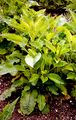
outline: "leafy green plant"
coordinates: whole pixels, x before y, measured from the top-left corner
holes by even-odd
[[[11,18],[11,17],[4,18],[3,21],[5,23],[12,28],[15,29],[15,33],[13,33],[9,31],[2,31],[0,35],[1,45],[5,40],[8,47],[10,43],[12,49],[11,51],[6,47],[1,48],[1,51],[5,51],[0,60],[0,74],[1,76],[5,74],[10,73],[13,77],[11,83],[12,81],[12,83],[11,87],[4,91],[0,96],[0,100],[4,100],[12,95],[13,91],[15,93],[19,88],[21,92],[20,95],[20,106],[19,113],[29,115],[34,110],[35,106],[38,106],[39,110],[43,112],[44,113],[47,107],[46,112],[49,112],[49,108],[47,98],[46,100],[47,93],[57,95],[61,93],[66,96],[68,95],[68,91],[66,87],[67,83],[69,85],[71,78],[75,81],[75,79],[73,79],[73,76],[71,77],[69,76],[70,72],[75,73],[76,73],[76,70],[75,65],[76,67],[75,59],[71,60],[73,59],[69,57],[72,57],[72,54],[76,55],[75,50],[76,50],[74,46],[73,47],[73,42],[75,35],[72,34],[70,30],[66,27],[67,21],[65,17],[61,15],[56,17],[50,17],[50,15],[45,16],[45,10],[42,10],[36,11],[30,8],[26,5],[25,7],[23,6],[21,10],[22,10],[22,14],[16,17]],[[69,83],[68,82],[69,79]]]
[[[15,101],[14,99],[14,102],[11,103],[6,105],[3,110],[3,112],[0,112],[0,119],[2,120],[6,120],[10,119],[13,112],[16,104],[18,100],[18,97]]]
[[[3,15],[7,16],[8,15],[9,16],[19,14],[21,12],[20,9],[27,1],[28,0],[20,0],[22,1],[16,0],[11,1],[13,0],[1,0],[0,3],[0,14]]]

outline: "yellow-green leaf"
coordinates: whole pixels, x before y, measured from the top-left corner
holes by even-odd
[[[64,84],[64,82],[59,75],[54,73],[50,73],[48,76],[50,80],[58,84]]]
[[[44,108],[46,104],[45,96],[43,95],[38,95],[38,99],[37,100],[39,109],[41,112]]]

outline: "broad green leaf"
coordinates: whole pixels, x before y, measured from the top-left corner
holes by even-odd
[[[9,73],[13,76],[15,76],[18,71],[17,70],[15,66],[10,63],[5,62],[7,63],[3,64],[1,64],[0,67],[0,75],[3,75]]]
[[[37,49],[41,50],[44,44],[44,43],[41,39],[37,39],[36,41],[30,43],[32,47],[36,48]]]
[[[7,60],[12,64],[17,63],[19,63],[22,56],[22,54],[17,50],[16,50],[12,52],[12,54],[6,56]]]
[[[0,112],[0,119],[3,120],[9,120],[11,117],[14,110],[16,104],[18,100],[18,97],[15,101],[9,104],[8,104],[3,108],[3,112]]]
[[[23,74],[25,74],[23,75],[29,79],[31,74],[30,71],[31,70],[25,69],[27,70],[24,70]]]
[[[58,84],[55,85],[62,91],[62,94],[66,96],[68,93],[67,94],[67,89],[64,85]]]
[[[48,76],[49,79],[54,82],[58,84],[64,84],[64,82],[59,75],[54,73],[50,73]]]
[[[72,42],[71,40],[72,44],[72,49],[75,50],[76,50],[76,35],[75,35],[73,36],[72,37]]]
[[[22,14],[22,19],[31,27],[33,24],[33,15],[35,14],[31,13],[34,11],[32,10],[28,9],[30,10],[23,8],[22,7],[23,16]],[[31,31],[30,30],[30,32],[31,32]]]
[[[1,36],[4,38],[8,38],[6,39],[13,41],[17,43],[22,42],[22,40],[23,40],[21,36],[14,34],[9,33],[5,33],[0,35]]]
[[[3,33],[5,34],[1,34],[0,36],[2,36],[2,38],[6,38],[6,39],[15,43],[16,44],[21,45],[19,46],[24,47],[27,43],[27,39],[19,35],[8,33]]]
[[[32,112],[33,112],[34,109],[36,104],[36,99],[33,94],[33,93],[28,92],[24,92],[24,91],[23,89],[22,94],[20,101],[20,109],[21,113],[25,115],[25,114],[28,115]]]
[[[16,88],[12,86],[11,87],[5,90],[0,96],[0,101],[2,101],[11,96],[12,92],[16,91]]]
[[[52,32],[53,33],[48,33],[46,36],[46,38],[48,41],[52,39],[53,36],[54,38],[54,33]]]
[[[20,80],[16,80],[12,79],[13,85],[12,83],[12,87],[15,87],[16,88],[21,86],[26,83],[27,83],[27,79],[23,77],[22,77],[20,78],[18,79]]]
[[[47,19],[47,16],[46,17],[44,15],[40,15],[40,17],[38,17],[38,19],[36,20],[36,22],[35,22],[35,32],[36,32],[36,36],[38,33],[42,33],[42,36],[46,31],[48,28],[49,24],[48,24],[49,23],[49,19]],[[43,33],[42,33],[43,32]]]
[[[31,78],[29,80],[30,83],[35,86],[37,83],[39,76],[38,74],[32,74]]]
[[[67,39],[71,46],[72,37],[72,34],[71,33],[68,29],[64,28]]]
[[[55,86],[52,85],[48,86],[49,91],[53,94],[56,95],[58,95],[58,88]]]
[[[21,65],[17,64],[19,65],[15,65],[16,69],[21,72],[25,72],[25,64],[19,64]]]
[[[64,44],[60,50],[59,53],[60,51],[60,56],[65,54],[70,51],[70,45],[68,44]]]
[[[46,65],[51,65],[52,63],[52,56],[51,55],[43,54],[43,59]]]
[[[76,73],[76,63],[73,63],[73,68]]]
[[[31,94],[33,95],[35,99],[37,98],[38,94],[37,90],[33,90]]]
[[[26,85],[28,86],[25,86],[23,92],[22,90],[22,95],[23,97],[25,93],[30,90],[30,86]]]
[[[46,41],[46,47],[48,47],[51,51],[55,53],[56,52],[56,48],[53,46],[51,42]]]
[[[67,75],[67,79],[76,80],[76,73],[74,72],[69,72]]]
[[[64,70],[74,71],[73,70],[73,64],[69,63],[70,64],[65,65],[63,69]]]
[[[5,49],[1,49],[0,47],[0,54],[3,55],[7,53],[7,50]]]
[[[38,103],[39,110],[42,111],[44,108],[46,104],[45,96],[43,95],[38,95],[37,103]]]
[[[34,56],[36,56],[37,53],[35,49],[29,49],[29,55]]]
[[[60,33],[62,30],[65,34],[67,39],[66,39],[68,43],[69,45],[70,43],[70,49],[71,47],[72,35],[71,33],[66,27],[62,26],[63,27],[58,27],[57,29]]]
[[[26,31],[29,32],[30,27],[28,23],[26,22],[21,18],[20,22],[22,27],[25,28]]]
[[[55,67],[63,67],[68,64],[67,63],[66,61],[65,61],[60,60],[59,62],[54,64]]]
[[[50,112],[50,108],[48,104],[47,103],[42,111],[43,114],[46,114]]]
[[[42,25],[45,19],[43,15],[41,16],[40,17],[40,18],[36,20],[35,24],[35,28],[36,34],[39,32],[42,27],[42,26],[46,26],[44,25]]]
[[[16,20],[11,18],[12,19],[3,19],[3,20],[7,25],[8,23],[8,26],[12,27],[19,31],[24,32],[26,32],[25,28],[20,25],[22,24],[19,24]]]
[[[41,76],[42,83],[46,83],[44,82],[48,81],[48,77],[44,76]]]
[[[19,80],[15,80],[11,86],[11,87],[5,90],[0,96],[0,101],[4,100],[9,97],[10,97],[12,93],[16,91],[17,87],[20,87],[27,82],[25,78],[21,77]]]

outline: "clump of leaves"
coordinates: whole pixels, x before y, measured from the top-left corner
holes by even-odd
[[[17,0],[12,0],[14,1],[10,0],[1,0],[0,3],[0,14],[3,15],[8,16],[6,15],[14,17],[13,16],[13,15],[20,14],[21,10],[19,9],[28,1],[26,0],[19,0],[21,1]]]
[[[34,11],[36,10],[31,9],[27,6],[24,7],[22,7],[22,12],[21,16],[10,18],[11,17],[3,19],[6,24],[12,28],[15,29],[15,33],[12,33],[4,31],[0,34],[1,44],[6,40],[9,44],[8,43],[6,47],[1,48],[2,51],[8,51],[3,54],[2,53],[3,59],[1,56],[0,63],[0,75],[3,75],[9,73],[13,76],[12,83],[11,87],[4,91],[0,96],[0,100],[4,100],[9,97],[19,89],[20,89],[21,93],[20,94],[20,106],[19,113],[29,115],[34,109],[36,105],[37,105],[40,111],[45,112],[45,107],[48,113],[49,109],[47,98],[46,100],[47,93],[51,93],[52,94],[57,95],[61,93],[66,96],[68,95],[68,91],[67,90],[66,85],[70,83],[70,80],[76,81],[74,80],[76,79],[71,79],[73,77],[69,77],[70,72],[73,73],[71,74],[76,73],[75,65],[76,67],[75,58],[74,60],[70,59],[70,56],[74,53],[76,56],[75,50],[76,50],[74,46],[73,45],[73,39],[76,35],[72,35],[71,31],[66,28],[65,22],[67,25],[67,20],[64,16],[52,17],[49,15],[46,16],[44,10]],[[7,47],[10,44],[12,44],[12,50],[10,51]]]

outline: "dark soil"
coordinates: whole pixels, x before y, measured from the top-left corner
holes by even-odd
[[[45,115],[43,115],[38,111],[36,111],[29,116],[22,116],[22,115],[18,113],[19,104],[17,104],[15,110],[11,119],[9,120],[76,120],[76,102],[73,98],[68,100],[64,100],[62,96],[60,97],[56,97],[54,96],[49,99],[50,109],[50,113]],[[10,86],[10,82],[11,76],[10,78],[8,74],[7,78],[6,76],[4,76],[1,78],[0,79],[0,94],[7,88]],[[0,111],[1,111],[3,107],[7,104],[9,100],[4,101],[0,102]],[[10,103],[12,100],[12,96],[10,99]]]

